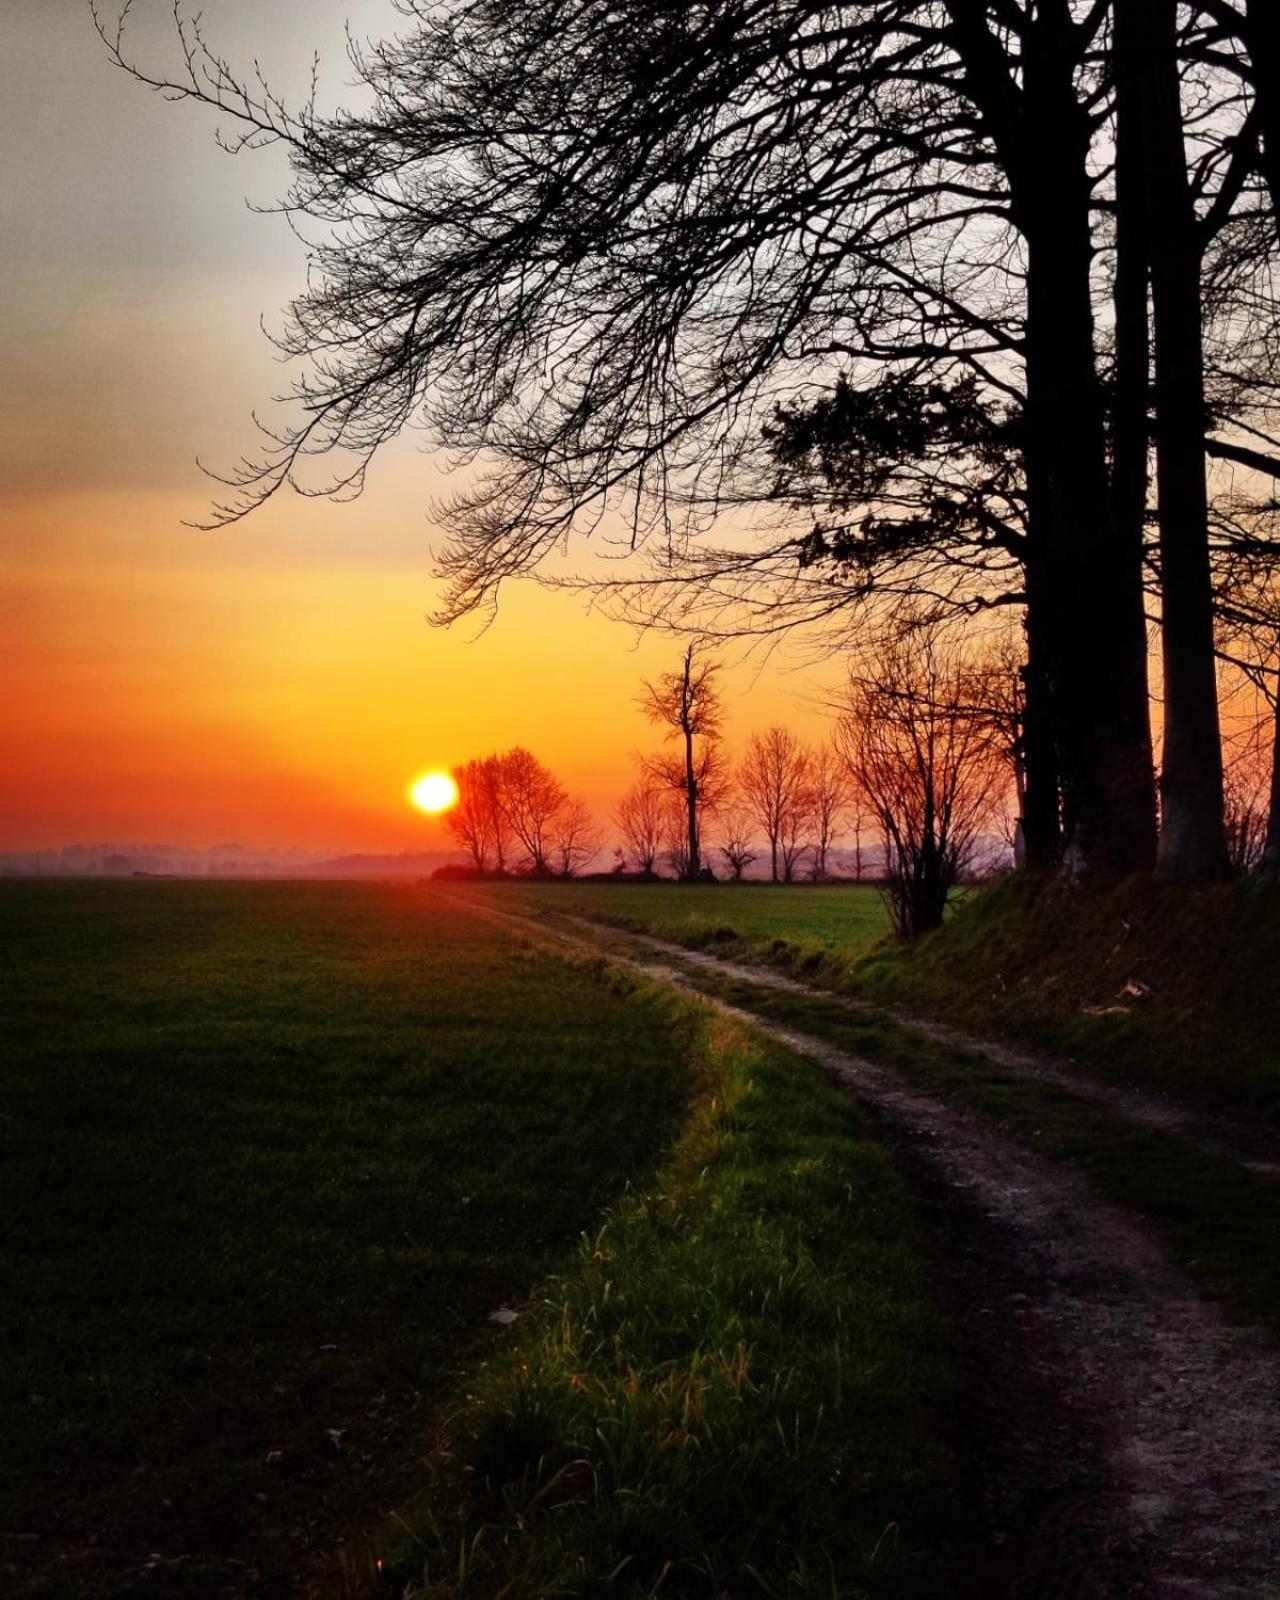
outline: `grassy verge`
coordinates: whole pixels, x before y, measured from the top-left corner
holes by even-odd
[[[120,882],[2,885],[0,1008],[5,1030],[0,1133],[0,1591],[123,1593],[145,1561],[147,1593],[264,1591],[332,1541],[337,1524],[405,1491],[427,1419],[499,1302],[532,1289],[630,1181],[643,1185],[679,1128],[692,1080],[666,1014],[618,994],[595,973],[516,946],[504,935],[407,887]]]
[[[862,993],[947,1016],[977,1030],[1000,1031],[1035,1046],[1077,1058],[1103,1079],[1139,1082],[1175,1093],[1210,1110],[1273,1124],[1280,1119],[1280,999],[1274,976],[1280,964],[1280,896],[1237,884],[1203,889],[1161,887],[1136,879],[1100,886],[1073,886],[1013,875],[977,897],[941,930],[912,949],[880,950],[858,963],[846,977]]]
[[[1176,1134],[1137,1129],[1096,1102],[1002,1069],[982,1055],[933,1043],[875,1013],[854,1013],[831,999],[790,994],[689,969],[696,985],[763,1017],[798,1028],[858,1056],[886,1065],[908,1079],[969,1107],[1006,1128],[1028,1147],[1079,1167],[1112,1201],[1145,1215],[1164,1234],[1174,1255],[1203,1289],[1280,1330],[1280,1182],[1257,1175],[1225,1156],[1219,1158]]]
[[[735,1025],[669,997],[700,1087],[680,1140],[648,1192],[627,1197],[511,1331],[511,1347],[478,1372],[432,1460],[430,1483],[400,1518],[345,1565],[349,1593],[383,1576],[390,1589],[430,1597],[703,1595],[942,1596],[949,1592],[946,1555],[954,1511],[947,1497],[947,1453],[939,1441],[948,1385],[944,1332],[930,1303],[910,1205],[890,1161],[852,1102],[792,1055]]]

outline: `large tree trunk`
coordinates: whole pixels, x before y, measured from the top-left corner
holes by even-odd
[[[1020,82],[980,0],[948,0],[955,45],[965,68],[964,86],[992,139],[1009,182],[1013,217],[1027,248],[1026,373],[1026,468],[1031,566],[1041,582],[1029,588],[1030,628],[1043,643],[1069,861],[1074,866],[1117,872],[1149,870],[1155,858],[1155,797],[1150,728],[1140,531],[1113,520],[1106,456],[1105,406],[1096,366],[1092,298],[1092,192],[1088,161],[1091,129],[1073,79],[1083,40],[1067,0],[1042,0],[1024,32]]]
[[[1028,598],[1026,626],[1027,661],[1023,673],[1023,720],[1021,743],[1022,790],[1020,800],[1022,860],[1018,863],[1034,870],[1048,870],[1058,865],[1062,846],[1058,766],[1052,705],[1051,650],[1041,635],[1045,615],[1051,600],[1040,592],[1039,564],[1033,559],[1027,562],[1026,579]]]
[[[1143,119],[1138,98],[1138,61],[1118,26],[1114,54],[1117,139],[1116,164],[1116,259],[1113,293],[1115,328],[1115,357],[1112,404],[1112,506],[1117,525],[1141,528],[1146,514],[1149,480],[1150,337],[1148,295],[1149,279]]]
[[[1155,795],[1150,730],[1140,526],[1115,523],[1105,453],[1105,406],[1096,368],[1091,282],[1091,187],[1087,163],[1089,128],[1073,84],[1066,8],[1053,5],[1026,45],[1021,149],[1008,157],[1015,216],[1027,242],[1027,474],[1033,560],[1042,563],[1043,591],[1031,590],[1034,624],[1046,643],[1067,845],[1078,866],[1110,872],[1149,871],[1155,854]]]
[[[1261,166],[1270,194],[1277,237],[1280,238],[1280,9],[1275,0],[1247,0],[1247,43],[1255,77],[1255,101],[1262,125]],[[1273,724],[1274,737],[1268,823],[1263,855],[1256,874],[1260,883],[1280,888],[1280,677],[1278,673]]]
[[[1278,674],[1273,725],[1274,739],[1268,823],[1264,851],[1257,870],[1257,880],[1269,886],[1280,887],[1280,676]]]
[[[1270,191],[1277,229],[1280,230],[1280,9],[1275,0],[1247,0],[1245,39],[1253,69],[1255,102],[1261,123],[1261,169]]]
[[[1223,814],[1223,774],[1218,706],[1204,449],[1206,419],[1200,286],[1200,255],[1194,206],[1187,178],[1178,75],[1176,0],[1116,0],[1117,53],[1126,57],[1139,115],[1155,340],[1156,453],[1159,518],[1165,715],[1162,772],[1162,816],[1157,871],[1164,881],[1209,881],[1225,877],[1229,871]]]

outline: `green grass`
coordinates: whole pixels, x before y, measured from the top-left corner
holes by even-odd
[[[1205,1291],[1280,1329],[1280,1182],[1257,1174],[1225,1155],[1215,1155],[1178,1134],[1137,1128],[1097,1102],[1002,1068],[980,1054],[930,1041],[874,1011],[855,1012],[829,997],[788,993],[690,968],[686,974],[698,987],[766,1019],[799,1029],[855,1055],[887,1066],[905,1078],[989,1118],[1034,1151],[1077,1167],[1111,1200],[1147,1217],[1165,1237],[1174,1256]]]
[[[0,998],[6,1031],[0,1129],[0,1533],[0,1590],[46,1594],[268,1592],[293,1582],[375,1507],[410,1498],[428,1452],[433,1549],[451,1564],[444,1592],[544,1594],[553,1572],[622,1593],[657,1582],[668,1592],[939,1594],[942,1364],[906,1195],[854,1110],[801,1061],[714,1028],[686,1003],[521,943],[430,893],[391,885],[92,883],[3,884]],[[508,1332],[486,1320],[493,1306],[523,1296],[538,1304]],[[468,1551],[483,1528],[465,1583],[457,1577],[461,1533]],[[444,1437],[438,1418],[473,1396]]]
[[[649,1192],[626,1199],[534,1306],[508,1352],[477,1374],[468,1401],[452,1418],[427,1491],[347,1569],[356,1579],[381,1558],[392,1589],[422,1596],[747,1596],[944,1596],[958,1510],[947,1492],[947,1455],[938,1443],[949,1386],[944,1329],[931,1305],[910,1206],[892,1166],[854,1103],[787,1052],[731,1023],[668,1000],[685,1019],[701,1090],[680,1142]]]
[[[583,916],[654,935],[693,948],[720,949],[767,956],[790,952],[791,961],[820,960],[843,965],[857,959],[889,934],[890,923],[879,890],[870,885],[778,886],[766,884],[718,885],[571,883],[464,885],[466,893],[510,898],[515,903]]]
[[[478,1322],[507,1294],[526,1291],[628,1181],[643,1182],[676,1129],[691,1081],[665,1015],[630,1003],[585,971],[513,946],[486,926],[403,888],[90,883],[5,885],[1,1001],[7,1031],[0,1127],[0,1208],[7,1247],[0,1268],[0,1427],[4,1526],[46,1542],[148,1521],[157,1544],[197,1549],[222,1518],[281,1522],[318,1487],[342,1509],[362,1494],[360,1455],[379,1451],[383,1420],[368,1413],[375,1395],[413,1396],[438,1391]],[[289,1561],[296,1554],[251,1527],[229,1539],[233,1555]],[[127,1466],[129,1508],[112,1499]],[[345,1430],[336,1451],[325,1429]]]
[[[1079,886],[1013,874],[972,899],[945,927],[913,948],[876,951],[850,969],[844,981],[870,997],[950,1017],[977,1031],[999,1031],[1034,1046],[1074,1058],[1102,1079],[1169,1091],[1206,1109],[1273,1129],[1280,1120],[1280,995],[1274,976],[1280,963],[1280,894],[1260,892],[1247,882],[1206,888],[1162,887],[1142,879]]]
[[[978,1034],[1001,1035],[1072,1060],[1104,1081],[1173,1092],[1209,1111],[1274,1127],[1280,1117],[1280,994],[1273,977],[1280,959],[1280,896],[1237,884],[1203,889],[1163,888],[1135,879],[1114,884],[1073,885],[1014,874],[979,892],[965,891],[943,928],[910,947],[893,944],[878,891],[870,887],[799,888],[611,885],[486,886],[469,892],[508,895],[542,911],[563,910],[731,958],[767,963],[820,987],[952,1021]],[[1141,986],[1137,1000],[1124,992],[1131,983]]]

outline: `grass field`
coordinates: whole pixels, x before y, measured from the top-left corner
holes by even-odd
[[[631,1195],[583,1245],[535,1306],[527,1335],[476,1375],[471,1397],[452,1417],[427,1490],[388,1529],[392,1581],[416,1595],[727,1596],[945,1596],[963,1512],[950,1486],[943,1411],[950,1396],[946,1327],[932,1306],[908,1198],[856,1105],[784,1050],[723,1019],[696,1012],[685,1017],[699,1089],[681,1137],[648,1193]]]
[[[305,1571],[336,1573],[349,1592],[375,1573],[358,1530],[376,1507],[413,1502],[417,1545],[388,1559],[404,1580],[422,1583],[425,1551],[449,1551],[449,1581],[429,1573],[431,1593],[544,1593],[556,1573],[604,1593],[645,1593],[659,1580],[684,1593],[830,1593],[847,1582],[882,1595],[939,1594],[942,1365],[906,1195],[855,1111],[797,1059],[712,1027],[704,1011],[518,943],[427,891],[391,886],[84,882],[0,885],[5,1070],[0,1112],[0,1530],[0,1589],[35,1594],[284,1593]],[[516,1520],[538,1538],[496,1536],[522,1495],[558,1515]],[[590,1489],[567,1490],[565,1451],[591,1461]],[[508,1301],[525,1307],[511,1330],[487,1320]]]
[[[783,948],[797,961],[820,956],[843,964],[856,960],[888,935],[891,926],[879,889],[868,885],[701,885],[573,882],[537,884],[461,886],[463,893],[513,895],[530,904],[607,921],[700,949],[737,943],[765,954],[776,954]]]

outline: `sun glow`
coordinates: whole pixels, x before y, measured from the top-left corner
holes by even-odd
[[[410,789],[410,798],[417,808],[430,815],[438,815],[454,806],[458,799],[458,790],[454,779],[446,772],[435,771],[426,774],[414,781]]]

